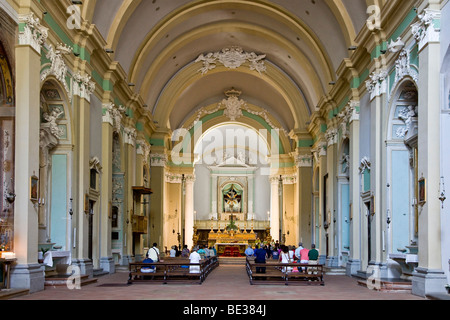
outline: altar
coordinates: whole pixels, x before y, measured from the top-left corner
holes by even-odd
[[[218,256],[235,257],[245,256],[245,251],[248,245],[249,244],[235,243],[216,243],[215,246],[217,253]]]
[[[224,230],[222,233],[220,230],[216,232],[212,231],[209,234],[208,239],[208,243],[209,247],[215,247],[217,252],[218,256],[245,256],[245,251],[248,245],[254,246],[257,239],[257,235],[253,231],[249,232],[243,231],[242,233],[239,229],[235,231],[231,230],[232,231]]]

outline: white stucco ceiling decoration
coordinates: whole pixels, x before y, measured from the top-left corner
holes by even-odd
[[[267,55],[263,54],[259,55],[253,52],[249,53],[244,51],[241,47],[237,46],[233,46],[224,48],[220,51],[207,53],[208,54],[202,54],[196,59],[195,63],[202,62],[203,66],[199,71],[204,75],[211,70],[216,68],[218,62],[227,68],[231,69],[235,69],[240,67],[247,62],[251,65],[249,65],[250,70],[256,70],[260,74],[266,71],[266,67],[264,61]]]

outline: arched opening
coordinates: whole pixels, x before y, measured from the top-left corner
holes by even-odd
[[[6,52],[0,41],[0,133],[0,144],[1,148],[0,155],[0,162],[2,166],[2,170],[0,170],[0,193],[2,196],[2,201],[0,201],[0,250],[10,251],[14,251],[14,202],[15,198],[14,191],[14,164],[15,142],[14,90],[13,76]]]
[[[340,230],[338,248],[338,253],[340,257],[339,262],[340,266],[346,266],[350,252],[350,219],[351,221],[350,195],[349,172],[350,168],[349,164],[350,148],[349,140],[347,138],[342,141],[338,159],[339,160],[337,181],[338,185],[338,230]]]
[[[387,169],[388,189],[387,193],[388,223],[388,233],[387,244],[389,256],[397,261],[404,254],[417,254],[418,227],[418,184],[419,179],[418,172],[418,133],[417,129],[418,123],[418,92],[414,83],[408,79],[398,85],[397,89],[394,93],[390,108],[390,116],[388,120],[387,147]]]
[[[41,87],[40,100],[40,163],[38,176],[39,180],[38,206],[39,218],[39,246],[48,248],[51,243],[50,248],[66,251],[71,251],[70,217],[68,213],[71,194],[71,170],[72,156],[71,118],[67,98],[57,82],[49,78]]]
[[[194,152],[196,159],[194,166],[195,171],[194,194],[194,221],[199,237],[197,243],[210,246],[212,241],[208,235],[211,230],[218,232],[228,229],[232,226],[239,233],[234,236],[252,244],[258,239],[263,241],[268,237],[267,230],[270,226],[269,215],[271,208],[271,186],[269,178],[271,172],[269,160],[270,150],[265,137],[253,127],[239,123],[229,122],[214,126],[205,132],[195,145]],[[256,236],[252,239],[245,239],[252,229]]]

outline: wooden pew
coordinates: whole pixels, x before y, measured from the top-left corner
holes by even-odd
[[[190,263],[188,258],[164,258],[164,261],[153,263],[145,263],[139,262],[129,263],[129,275],[128,284],[137,283],[160,283],[167,284],[173,282],[181,282],[202,284],[211,271],[215,269],[218,265],[218,261],[217,257],[213,257],[199,261],[201,263]],[[142,271],[142,268],[150,268],[152,267],[156,268],[154,272],[148,273]],[[194,266],[200,269],[198,273],[191,272]]]
[[[246,264],[246,268],[249,278],[250,284],[278,284],[282,283],[285,285],[318,285],[325,286],[324,277],[323,265],[316,265],[292,263],[287,264],[269,260],[265,264],[255,263],[254,259],[247,257]],[[298,272],[293,271],[298,269]]]

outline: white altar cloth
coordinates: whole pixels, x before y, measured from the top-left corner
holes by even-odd
[[[70,265],[71,263],[71,252],[69,251],[47,251],[44,256],[44,263],[46,266],[53,267],[54,263],[53,259],[60,259],[58,264],[65,264]]]

